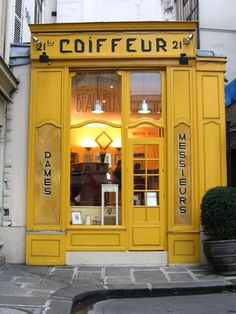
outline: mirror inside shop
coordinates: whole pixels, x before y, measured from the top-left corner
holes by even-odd
[[[122,145],[121,126],[122,122],[121,105],[121,77],[115,72],[94,72],[85,71],[77,73],[73,78],[72,83],[71,129],[70,134],[71,163],[70,210],[71,215],[70,220],[72,225],[122,225],[122,212],[122,177],[121,173],[122,165]],[[133,193],[133,206],[158,206],[159,188],[159,151],[157,145],[133,145],[133,169],[132,179],[134,184]],[[145,116],[153,119],[160,120],[161,116],[160,73],[156,72],[135,72],[130,74],[130,106],[128,110],[130,117],[130,121],[135,121]],[[148,124],[140,124],[129,131],[128,137],[132,138],[155,137],[160,137],[161,129]]]

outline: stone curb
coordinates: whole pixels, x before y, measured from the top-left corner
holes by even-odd
[[[86,292],[76,295],[73,299],[72,303],[73,303],[70,314],[75,314],[78,310],[82,309],[90,304],[101,301],[109,299],[126,298],[137,298],[158,297],[187,295],[202,294],[225,293],[229,293],[236,292],[236,284],[230,283],[215,286],[209,285],[198,287],[200,286],[190,287],[192,286],[178,287],[173,287],[146,289],[115,289],[99,290]]]

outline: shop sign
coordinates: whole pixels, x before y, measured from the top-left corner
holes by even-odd
[[[190,127],[183,123],[180,123],[175,129],[175,182],[175,224],[191,224],[191,159],[190,136]]]
[[[190,34],[186,32],[174,33],[157,33],[151,32],[149,33],[132,33],[126,34],[122,33],[110,34],[88,34],[80,33],[76,34],[54,35],[43,35],[39,34],[37,37],[38,41],[38,46],[33,40],[31,45],[32,49],[31,54],[31,59],[38,59],[40,55],[44,52],[48,55],[50,59],[61,58],[59,59],[70,58],[118,58],[133,58],[142,57],[146,58],[161,57],[179,57],[181,53],[186,53],[189,57],[193,57],[195,53],[195,39],[191,40],[188,45],[184,45],[184,40]]]
[[[35,152],[35,194],[34,201],[35,203],[34,224],[48,224],[55,225],[59,224],[60,218],[60,205],[61,175],[61,154],[60,133],[60,129],[50,124],[46,124],[36,129],[36,136],[37,148]]]

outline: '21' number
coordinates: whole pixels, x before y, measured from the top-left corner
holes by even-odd
[[[181,49],[182,47],[182,41],[173,41],[172,44],[173,44],[172,48],[175,49]]]

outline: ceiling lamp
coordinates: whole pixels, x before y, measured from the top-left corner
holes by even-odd
[[[138,111],[138,113],[143,114],[147,114],[151,112],[150,110],[150,106],[149,105],[144,98],[143,100],[139,106]]]
[[[96,97],[96,101],[94,105],[93,106],[92,113],[97,114],[99,114],[104,113],[103,106],[99,99],[98,94],[98,84],[99,74],[97,74],[97,88]]]
[[[104,113],[103,106],[101,102],[97,99],[93,107],[92,113],[97,114],[99,114]]]

